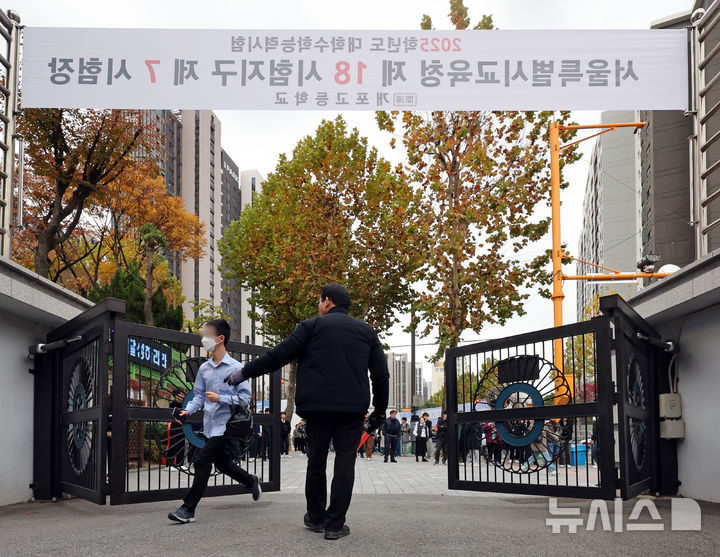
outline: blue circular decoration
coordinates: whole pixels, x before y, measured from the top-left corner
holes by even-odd
[[[75,388],[72,401],[72,411],[82,410],[87,408],[87,400],[85,388],[82,384],[78,384]],[[78,448],[82,447],[85,441],[86,429],[86,422],[78,422],[71,425],[71,431],[74,445]]]
[[[204,438],[199,437],[195,432],[193,428],[193,424],[189,423],[185,423],[182,427],[183,432],[185,436],[189,443],[199,448],[203,448],[206,442]],[[193,399],[194,395],[194,390],[191,389],[185,396],[183,400],[182,407],[186,408],[189,402]]]
[[[505,409],[505,403],[510,396],[517,393],[524,393],[530,397],[534,407],[539,407],[544,406],[544,401],[539,391],[533,385],[526,383],[513,383],[502,390],[496,401],[495,406],[496,411]],[[501,438],[510,445],[516,447],[525,446],[536,440],[542,431],[545,421],[536,419],[532,429],[522,436],[519,437],[511,434],[505,426],[504,422],[496,422],[496,429]]]

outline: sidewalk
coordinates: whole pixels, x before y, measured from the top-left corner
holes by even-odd
[[[56,557],[134,555],[165,557],[178,554],[185,556],[275,556],[310,557],[351,555],[408,556],[435,555],[532,555],[575,556],[579,555],[668,556],[690,555],[700,557],[717,555],[720,547],[720,504],[703,504],[702,532],[669,531],[669,500],[655,501],[665,524],[662,532],[600,532],[599,521],[594,533],[580,528],[577,534],[553,534],[545,522],[549,515],[547,498],[488,494],[463,497],[460,492],[413,494],[403,491],[412,486],[437,486],[447,467],[407,459],[397,464],[358,461],[360,483],[348,516],[352,536],[332,543],[303,527],[304,498],[297,480],[306,462],[300,455],[283,460],[283,491],[265,494],[256,504],[247,495],[209,498],[200,503],[194,524],[180,525],[166,520],[167,512],[177,506],[176,501],[109,507],[74,499],[53,503],[29,503],[0,508],[0,556],[52,555]],[[625,519],[633,507],[632,501],[624,504]],[[573,500],[559,500],[559,506],[572,506]],[[580,503],[586,517],[589,502]],[[363,475],[376,480],[363,484]],[[364,492],[385,489],[393,493]],[[609,516],[613,521],[612,503]]]

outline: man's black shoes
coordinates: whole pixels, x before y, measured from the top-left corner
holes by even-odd
[[[340,530],[325,530],[325,534],[324,536],[326,540],[334,540],[350,535],[350,530],[347,525],[343,525]]]
[[[304,523],[306,527],[314,532],[321,533],[325,531],[325,528],[323,524],[316,524],[312,522],[308,513],[306,512],[304,516]]]
[[[397,460],[394,458],[392,458],[390,462],[395,463],[397,463]]]
[[[249,487],[251,491],[252,495],[254,501],[257,501],[260,497],[262,491],[259,479],[257,475],[251,475],[252,484]]]
[[[180,523],[185,523],[194,522],[194,511],[192,511],[183,505],[175,511],[169,513],[168,516],[169,519]]]

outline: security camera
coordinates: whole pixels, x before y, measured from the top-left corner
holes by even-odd
[[[654,268],[656,263],[660,260],[660,256],[657,254],[648,254],[641,260],[637,264],[637,268],[644,272],[654,272]]]

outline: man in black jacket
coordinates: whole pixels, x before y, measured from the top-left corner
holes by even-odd
[[[388,463],[388,456],[390,456],[391,462],[397,462],[395,458],[399,451],[399,439],[401,432],[400,422],[396,419],[396,411],[392,410],[381,429],[385,438],[384,457],[384,462]]]
[[[346,288],[338,284],[329,284],[322,287],[318,307],[320,316],[301,322],[289,337],[267,352],[225,378],[231,384],[274,371],[297,359],[296,403],[298,414],[306,418],[309,454],[305,488],[307,508],[304,520],[306,526],[316,532],[325,531],[325,539],[336,539],[350,534],[345,519],[352,495],[356,450],[362,434],[364,417],[370,402],[369,368],[372,385],[374,410],[370,417],[370,428],[375,429],[383,423],[389,392],[389,374],[383,348],[374,329],[364,322],[349,316],[350,295]],[[326,508],[327,489],[326,482],[327,456],[331,440],[335,449],[335,462],[330,501],[330,505]]]
[[[447,412],[443,412],[442,417],[438,419],[437,424],[436,449],[435,450],[435,464],[438,464],[440,459],[440,453],[442,450],[442,456],[443,464],[445,464],[447,460],[447,440],[446,436],[448,428],[447,417]]]
[[[289,456],[289,436],[291,431],[291,427],[290,422],[287,421],[285,412],[281,412],[281,422],[280,426],[281,442],[281,456]]]

